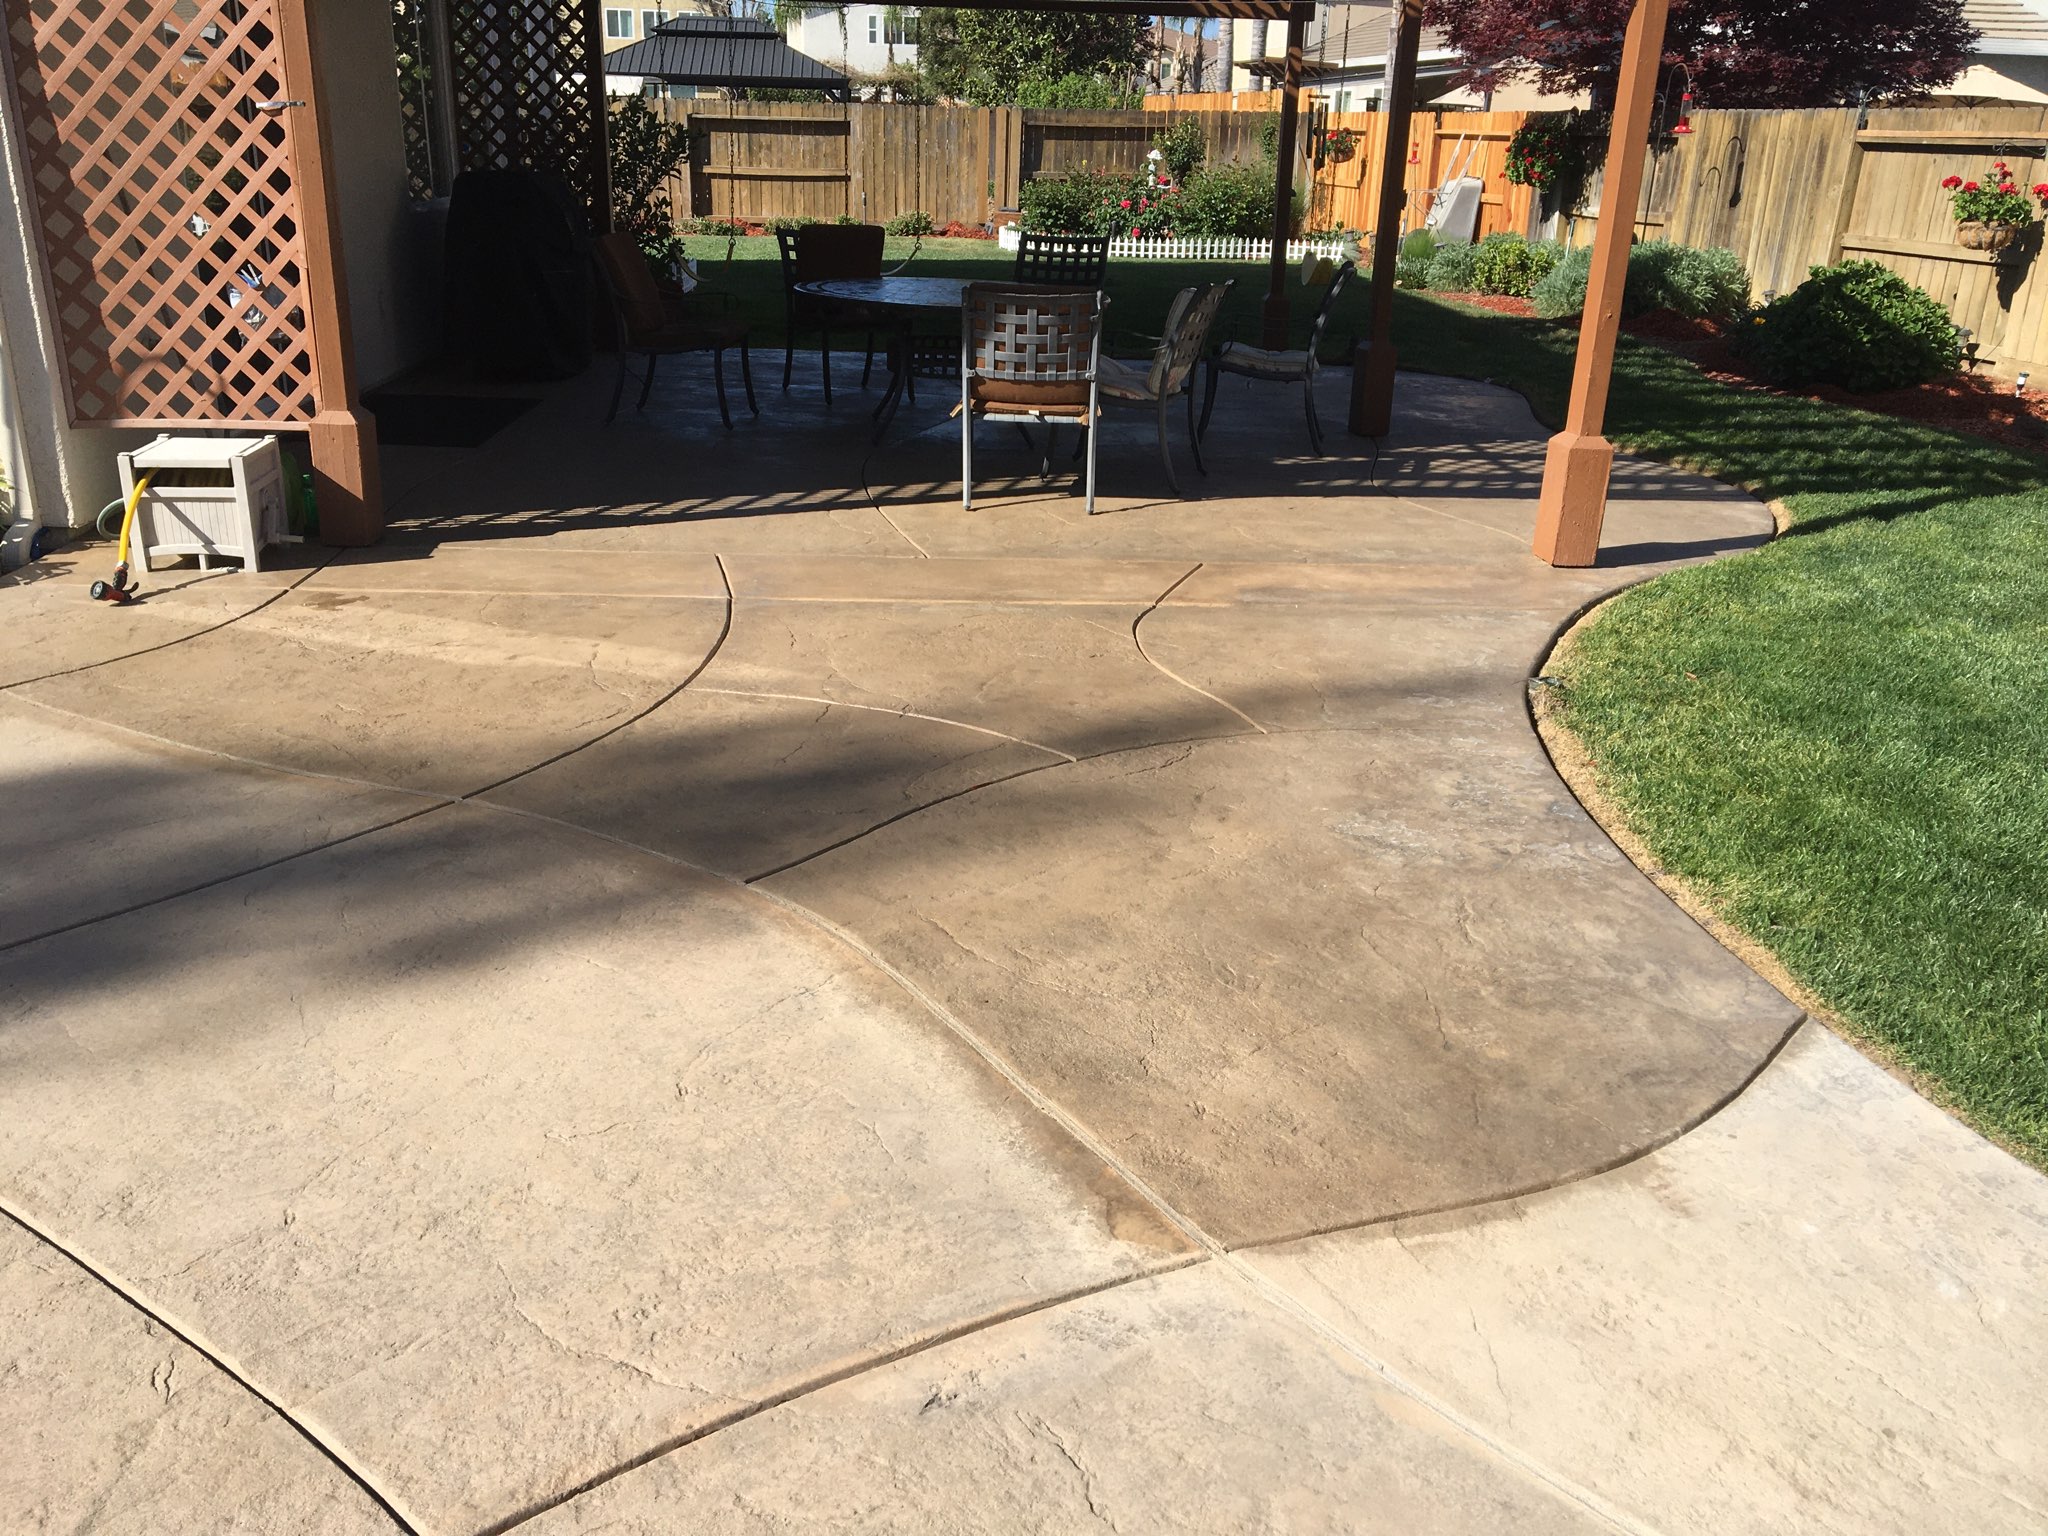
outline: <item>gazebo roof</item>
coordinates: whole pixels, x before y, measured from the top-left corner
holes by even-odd
[[[797,51],[767,22],[750,18],[686,16],[664,24],[646,39],[604,55],[605,73],[660,79],[668,83],[739,88],[814,89],[843,95],[850,87],[847,75]]]

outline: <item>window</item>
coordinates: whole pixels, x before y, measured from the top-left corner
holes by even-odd
[[[628,9],[605,9],[605,36],[610,39],[629,39],[634,36],[632,12]]]
[[[668,12],[661,10],[644,10],[640,12],[643,36],[652,36],[658,27],[671,19]]]
[[[914,45],[916,41],[916,12],[899,11],[893,18],[885,18],[871,11],[868,17],[868,43],[886,42],[890,46]]]

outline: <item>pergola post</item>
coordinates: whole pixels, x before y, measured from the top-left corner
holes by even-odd
[[[1363,356],[1355,359],[1350,429],[1356,436],[1384,437],[1391,429],[1397,358],[1392,339],[1392,312],[1407,167],[1405,149],[1411,131],[1423,6],[1422,0],[1402,0],[1394,45],[1387,67],[1385,118],[1377,222],[1373,237],[1370,338]]]
[[[1291,224],[1293,173],[1299,125],[1299,102],[1307,16],[1306,8],[1298,5],[1289,7],[1286,40],[1282,102],[1277,141],[1276,190],[1272,232],[1269,292],[1262,309],[1262,344],[1271,350],[1286,347],[1289,312],[1286,250]]]
[[[1533,550],[1552,566],[1583,567],[1596,563],[1614,450],[1602,434],[1636,210],[1639,201],[1669,0],[1635,0],[1625,35],[1602,189],[1602,208],[1595,239],[1565,428],[1548,441]]]
[[[319,408],[308,427],[322,543],[335,546],[360,546],[378,542],[385,527],[374,420],[362,408],[358,397],[345,263],[341,244],[338,200],[333,177],[330,115],[317,62],[309,0],[277,0],[278,33],[291,114],[292,173],[301,221],[307,320],[311,337]]]
[[[609,179],[609,100],[604,61],[604,0],[583,0],[585,55],[582,66],[589,89],[590,132],[586,172],[593,232],[600,235],[611,232],[613,215]]]

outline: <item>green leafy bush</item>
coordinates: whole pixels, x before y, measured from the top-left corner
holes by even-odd
[[[1152,143],[1160,152],[1167,173],[1176,184],[1184,184],[1203,167],[1206,156],[1206,138],[1199,122],[1193,119],[1183,119],[1154,134]]]
[[[1187,199],[1146,172],[1121,174],[1082,169],[1035,178],[1021,189],[1023,226],[1027,231],[1150,238],[1169,235],[1185,227],[1180,223]]]
[[[1446,243],[1436,246],[1426,268],[1426,287],[1432,290],[1448,292],[1475,292],[1476,282],[1474,270],[1477,247],[1466,243]]]
[[[1399,249],[1400,258],[1418,261],[1426,265],[1438,250],[1438,242],[1433,232],[1425,228],[1412,231],[1402,238]]]
[[[922,211],[908,211],[886,222],[884,226],[886,234],[894,236],[930,236],[935,228],[931,215]]]
[[[1397,257],[1395,267],[1395,283],[1398,288],[1413,290],[1422,290],[1428,287],[1429,260],[1402,255]]]
[[[819,224],[821,221],[813,217],[803,216],[786,216],[765,220],[765,227],[771,233],[779,234],[794,231]]]
[[[1562,249],[1551,242],[1530,242],[1515,234],[1498,233],[1488,236],[1473,248],[1472,271],[1475,290],[1490,294],[1528,297],[1534,285],[1556,265]]]
[[[1740,260],[1730,250],[1692,248],[1668,242],[1646,242],[1632,248],[1621,310],[1628,318],[1664,308],[1687,317],[1732,324],[1748,311],[1750,279]],[[1581,247],[1567,253],[1531,291],[1536,311],[1545,318],[1562,318],[1577,314],[1583,307],[1590,269],[1591,247]]]
[[[677,227],[681,234],[692,236],[711,236],[725,238],[732,234],[744,236],[747,232],[746,221],[721,217],[692,217],[680,221]]]
[[[1189,235],[1257,237],[1271,232],[1275,209],[1275,180],[1270,166],[1259,164],[1232,164],[1204,169],[1192,176],[1180,192],[1172,226],[1176,232]]]
[[[1815,266],[1798,289],[1774,301],[1737,333],[1737,348],[1770,381],[1792,386],[1829,382],[1856,393],[1908,387],[1954,372],[1960,361],[1960,341],[1947,311],[1926,293],[1875,261],[1847,261],[1831,267]]]
[[[682,239],[667,188],[688,159],[689,133],[686,124],[666,122],[639,96],[621,98],[612,111],[607,139],[614,228],[631,234],[649,261],[658,269],[667,269],[683,254]]]

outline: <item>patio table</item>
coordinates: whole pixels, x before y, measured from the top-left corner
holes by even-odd
[[[959,313],[970,278],[886,276],[876,278],[824,279],[797,284],[798,292],[881,311],[894,311],[898,316],[906,346],[891,350],[889,359],[890,381],[873,415],[879,425],[886,426],[909,380],[911,368],[910,341],[916,319],[920,314]]]

